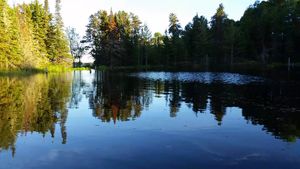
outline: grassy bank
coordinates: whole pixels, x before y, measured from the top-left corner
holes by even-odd
[[[77,68],[73,68],[61,66],[56,65],[52,65],[44,68],[28,68],[24,69],[6,70],[0,70],[0,75],[4,76],[7,75],[29,75],[39,73],[60,73],[73,71],[90,70],[90,68],[84,67]]]
[[[77,71],[84,70],[90,70],[90,68],[84,67],[73,68],[69,67],[59,66],[54,65],[56,66],[50,66],[46,68],[42,69],[42,72],[47,73],[56,73],[67,72],[77,70]]]

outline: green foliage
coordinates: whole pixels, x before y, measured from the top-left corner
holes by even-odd
[[[97,69],[98,70],[104,71],[108,69],[108,67],[104,65],[100,65],[102,66],[98,66]]]
[[[209,46],[208,31],[209,31],[207,19],[203,16],[199,16],[197,15],[193,18],[193,22],[188,24],[185,28],[184,36],[183,38],[185,43],[185,47],[187,51],[187,60],[191,62],[201,62],[205,56],[207,56],[209,52],[208,48]]]
[[[0,56],[0,69],[2,69],[6,70],[14,68],[18,68],[21,63],[21,59],[19,57],[20,52],[20,48],[18,38],[20,36],[18,31],[16,15],[13,9],[9,8],[5,0],[1,0],[0,3]]]
[[[76,32],[75,28],[69,28],[71,27],[67,28],[66,32],[69,42],[71,53],[74,59],[74,67],[76,67],[76,61],[75,63],[76,58],[78,60],[77,65],[80,66],[81,64],[81,59],[82,57],[85,53],[88,48],[84,44],[84,40],[81,40],[80,36]]]
[[[211,41],[212,49],[211,54],[216,57],[216,60],[219,64],[223,60],[225,52],[224,50],[225,46],[224,41],[225,37],[225,22],[228,20],[227,15],[224,10],[224,6],[221,4],[220,4],[218,9],[217,9],[216,13],[212,18],[211,23],[210,21],[211,30],[210,28],[211,37]]]
[[[49,10],[49,1],[45,0],[43,6],[36,0],[29,4],[24,4],[8,7],[6,0],[0,0],[0,70],[25,69],[43,69],[50,65],[58,65],[70,67],[76,58],[79,62],[81,57],[88,48],[84,45],[89,43],[90,53],[95,60],[95,66],[104,65],[110,67],[122,67],[175,66],[183,66],[212,65],[219,64],[232,65],[242,60],[252,61],[265,65],[274,63],[287,64],[289,59],[292,66],[300,61],[298,47],[300,43],[300,0],[273,0],[257,2],[246,10],[240,21],[235,21],[228,18],[224,7],[221,3],[209,22],[205,17],[196,15],[189,24],[182,28],[177,16],[172,12],[169,16],[169,25],[164,35],[156,32],[153,37],[147,25],[143,24],[135,14],[119,11],[115,13],[104,11],[99,11],[91,16],[87,28],[86,35],[82,41],[75,30],[69,29],[66,36],[61,15],[61,0],[56,0],[55,13],[51,14]]]
[[[58,22],[54,20],[49,12],[49,5],[47,0],[44,6],[36,0],[29,4],[17,4],[12,8],[8,6],[6,0],[0,0],[0,7],[1,11],[0,16],[0,70],[34,69],[46,68],[50,64],[57,64],[69,67],[71,66],[72,61],[69,50],[68,43],[64,34],[62,20]],[[59,11],[55,13],[59,15]],[[61,4],[57,4],[58,7]]]
[[[165,66],[183,66],[188,67],[202,65],[206,66],[213,65],[236,65],[240,62],[252,62],[261,65],[276,63],[287,64],[288,59],[294,64],[300,61],[300,54],[297,48],[300,43],[300,0],[271,0],[267,1],[258,1],[247,9],[240,21],[235,21],[227,17],[224,6],[220,4],[215,13],[209,21],[204,17],[197,14],[190,23],[186,25],[183,30],[177,17],[173,12],[169,16],[169,26],[164,35],[157,33],[152,37],[149,29],[142,24],[136,15],[121,11],[109,14],[105,11],[100,11],[90,17],[90,21],[87,32],[87,41],[91,43],[91,53],[95,60],[95,65],[101,65],[122,67]]]
[[[60,12],[61,12],[61,0],[56,0],[55,11],[54,24],[50,26],[51,31],[49,39],[52,39],[53,43],[54,42],[52,50],[54,50],[51,52],[55,55],[52,55],[51,60],[53,63],[60,64],[67,66],[71,66],[70,63],[72,63],[72,57],[70,53],[70,50],[67,38],[64,32],[63,27],[64,27],[62,19]]]
[[[145,55],[143,55],[143,49],[146,44],[150,39],[151,35],[149,30],[146,26],[142,27],[141,23],[136,15],[127,13],[123,11],[120,11],[116,13],[110,12],[110,14],[106,11],[98,11],[98,12],[90,16],[90,21],[87,27],[88,27],[85,39],[85,41],[90,43],[91,50],[90,54],[94,57],[96,66],[103,65],[110,66],[111,68],[115,66],[130,65],[139,65],[146,62]]]
[[[180,26],[179,21],[177,17],[174,13],[171,13],[169,16],[169,27],[168,32],[171,36],[171,37],[175,39],[175,38],[179,38],[182,32],[181,28],[181,24]]]
[[[256,59],[266,64],[268,63],[277,62],[287,63],[288,57],[290,57],[294,63],[300,59],[295,56],[299,56],[299,50],[296,49],[297,44],[299,44],[299,34],[300,30],[299,23],[300,23],[299,6],[300,1],[296,0],[278,1],[271,0],[266,2],[256,3],[247,9],[244,15],[241,20],[240,25],[241,32],[243,33],[243,48],[242,55],[248,58],[255,56],[257,57],[253,59]]]
[[[88,67],[76,67],[78,68],[74,68],[71,70],[77,71],[88,70],[92,70]]]

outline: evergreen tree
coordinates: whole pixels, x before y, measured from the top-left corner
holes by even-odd
[[[172,12],[169,16],[169,27],[168,32],[170,36],[170,42],[171,47],[169,51],[169,57],[173,65],[176,65],[178,60],[177,59],[180,55],[182,58],[182,50],[183,52],[182,45],[183,47],[182,39],[180,38],[182,33],[182,29],[178,19],[176,15],[173,13]]]
[[[140,32],[141,28],[139,19],[133,14],[129,14],[123,11],[121,11],[114,13],[111,11],[109,15],[106,11],[100,11],[95,14],[90,16],[90,21],[87,27],[88,27],[85,38],[87,42],[91,44],[91,55],[94,57],[96,65],[106,65],[111,67],[123,65],[134,65],[142,63],[142,56],[139,52],[141,47],[140,38]]]
[[[15,11],[8,6],[6,1],[5,0],[1,0],[0,3],[0,11],[1,9],[0,16],[0,69],[8,70],[11,69],[16,69],[20,67],[21,61],[20,55],[19,36],[16,15]]]
[[[224,10],[224,6],[220,4],[210,23],[205,17],[196,15],[188,25],[183,30],[176,15],[172,13],[169,16],[169,26],[164,35],[156,32],[152,38],[151,32],[147,26],[143,24],[136,15],[122,11],[114,12],[100,11],[91,15],[84,41],[89,44],[90,54],[95,58],[95,65],[104,65],[112,67],[121,66],[161,65],[174,66],[186,66],[210,63],[214,61],[221,64],[230,64],[247,61],[254,61],[260,64],[278,63],[283,64],[298,62],[300,53],[298,48],[300,41],[300,0],[270,0],[266,1],[258,1],[246,10],[240,21],[235,21],[228,18]],[[28,4],[16,5],[10,8],[6,0],[0,0],[0,69],[4,70],[28,68],[44,68],[51,64],[70,66],[72,62],[70,51],[74,57],[80,59],[85,48],[74,31],[70,30],[67,37],[64,30],[64,26],[61,14],[61,0],[55,0],[55,12],[52,16],[49,10],[49,0],[44,0],[44,6],[36,0]]]
[[[51,62],[57,64],[70,65],[68,44],[65,36],[63,32],[63,24],[61,19],[57,22],[53,20],[49,11],[49,5],[47,0],[43,6],[36,0],[29,4],[15,5],[13,8],[9,7],[5,0],[0,0],[0,6],[1,10],[0,15],[0,69],[8,70],[17,69],[46,68]],[[57,8],[57,14],[59,15],[60,8]]]
[[[164,57],[163,53],[164,47],[164,36],[160,33],[158,32],[157,31],[151,39],[151,44],[150,46],[151,50],[149,55],[150,55],[149,61],[151,65],[162,65],[162,62],[163,64],[165,58]]]
[[[20,34],[19,39],[21,49],[22,63],[22,67],[25,68],[32,68],[37,67],[39,63],[39,59],[36,58],[40,58],[39,43],[35,39],[33,22],[32,21],[32,15],[31,11],[30,6],[26,4],[21,4],[23,5],[18,5],[15,10],[17,14],[18,22],[18,30]],[[17,11],[22,11],[22,13],[21,13]]]
[[[33,25],[34,38],[38,43],[39,50],[42,56],[39,57],[46,57],[47,55],[46,42],[48,27],[48,23],[45,23],[45,21],[47,22],[48,21],[47,19],[48,15],[44,8],[41,4],[39,4],[38,0],[35,0],[34,2],[30,4],[31,12],[31,18]]]
[[[224,46],[225,62],[230,62],[228,63],[233,64],[234,60],[235,53],[236,39],[237,29],[235,23],[235,22],[236,21],[227,19],[225,22],[224,39]]]
[[[142,26],[141,31],[140,39],[141,49],[141,57],[143,61],[141,62],[145,65],[148,66],[149,61],[147,49],[150,44],[150,41],[152,36],[150,31],[147,25],[146,24]]]
[[[211,24],[211,31],[210,29],[212,40],[212,52],[213,56],[217,57],[217,61],[219,62],[223,62],[224,56],[224,44],[225,26],[225,22],[227,19],[227,14],[225,13],[223,4],[220,4],[217,10],[215,15],[212,17]]]
[[[130,39],[132,46],[133,49],[131,50],[133,51],[132,54],[133,56],[131,57],[135,60],[133,62],[132,60],[133,65],[141,65],[140,47],[139,40],[139,34],[141,30],[141,25],[142,23],[138,17],[132,13],[130,14],[131,30],[132,31],[131,34]]]
[[[52,25],[51,24],[50,29],[55,29],[49,31],[52,35],[54,39],[54,45],[53,43],[54,49],[57,51],[54,51],[55,55],[51,57],[54,63],[58,63],[68,65],[70,66],[70,63],[72,63],[72,59],[71,58],[69,45],[63,29],[64,29],[63,21],[61,15],[61,0],[56,0],[55,9],[55,20],[54,25]]]
[[[208,32],[209,28],[208,27],[208,23],[207,19],[203,16],[199,17],[198,14],[193,18],[193,22],[188,24],[185,28],[184,36],[185,46],[186,47],[189,60],[193,63],[199,63],[201,58],[203,60],[204,57],[208,55],[209,44],[208,39]]]
[[[177,17],[174,13],[171,13],[169,16],[169,27],[168,32],[171,36],[171,38],[175,39],[180,37],[181,33],[182,33],[181,26]]]

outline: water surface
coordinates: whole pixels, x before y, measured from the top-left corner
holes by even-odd
[[[122,169],[148,169],[159,168],[163,169],[236,168],[263,168],[280,169],[284,168],[295,169],[300,167],[300,107],[299,103],[300,99],[299,84],[292,82],[271,80],[260,77],[229,73],[213,73],[209,72],[195,73],[146,72],[134,73],[109,73],[81,71],[71,73],[55,75],[38,75],[22,77],[0,77],[0,169],[27,169],[53,168],[62,169],[68,168],[77,169],[85,168]]]

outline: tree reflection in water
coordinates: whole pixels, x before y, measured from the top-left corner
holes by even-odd
[[[93,115],[105,122],[112,122],[134,120],[140,116],[145,108],[151,108],[152,101],[157,97],[164,97],[167,105],[169,106],[170,118],[176,117],[180,110],[182,104],[185,104],[193,110],[196,114],[205,112],[208,110],[213,114],[218,125],[222,125],[222,121],[227,112],[226,109],[232,107],[237,107],[241,108],[243,117],[254,125],[262,125],[265,131],[284,141],[296,141],[300,136],[300,109],[299,100],[300,92],[297,88],[297,84],[289,83],[285,83],[263,82],[263,81],[240,84],[222,84],[221,82],[213,83],[202,83],[194,81],[187,82],[175,80],[155,80],[140,78],[126,74],[106,73],[96,72],[95,76],[93,89],[94,93],[89,95],[90,105],[93,110]]]
[[[147,90],[141,90],[137,87],[144,84],[142,81],[136,81],[138,80],[130,81],[127,76],[118,76],[110,75],[109,73],[105,74],[100,72],[96,72],[95,77],[94,88],[95,94],[90,96],[90,102],[91,106],[94,110],[93,115],[98,118],[105,122],[109,122],[112,120],[115,124],[117,120],[123,121],[134,120],[140,116],[143,109],[148,107],[152,101],[153,96],[151,91]]]
[[[126,73],[98,72],[81,72],[77,71],[69,74],[53,75],[38,75],[23,77],[0,77],[0,150],[11,150],[14,155],[15,151],[15,144],[19,135],[24,135],[35,132],[45,136],[48,134],[55,137],[55,126],[60,125],[62,144],[67,144],[67,131],[66,124],[68,116],[68,109],[76,109],[80,107],[80,104],[85,96],[89,101],[89,107],[92,111],[93,116],[105,123],[115,123],[122,121],[138,120],[142,113],[153,108],[154,104],[161,104],[168,107],[168,111],[162,110],[158,113],[168,113],[171,118],[176,118],[179,114],[184,116],[182,108],[184,104],[193,111],[196,116],[200,113],[204,114],[209,113],[213,115],[216,121],[216,124],[222,127],[224,116],[226,116],[228,108],[235,107],[239,107],[242,111],[242,117],[251,124],[263,126],[263,130],[284,141],[295,142],[300,136],[300,109],[299,100],[300,92],[296,83],[291,83],[255,82],[239,84],[225,84],[221,82],[213,83],[203,83],[195,81],[182,81],[174,79],[154,80],[130,76]]]
[[[0,139],[0,150],[2,149],[6,150],[11,149],[13,154],[15,153],[15,143],[19,133],[24,136],[28,133],[36,132],[40,133],[44,136],[49,132],[53,138],[55,135],[55,125],[56,123],[60,124],[61,131],[62,143],[65,144],[67,140],[67,133],[65,125],[67,119],[68,111],[66,104],[69,100],[70,93],[71,77],[67,75],[44,75],[40,74],[38,75],[23,77],[0,77]]]

